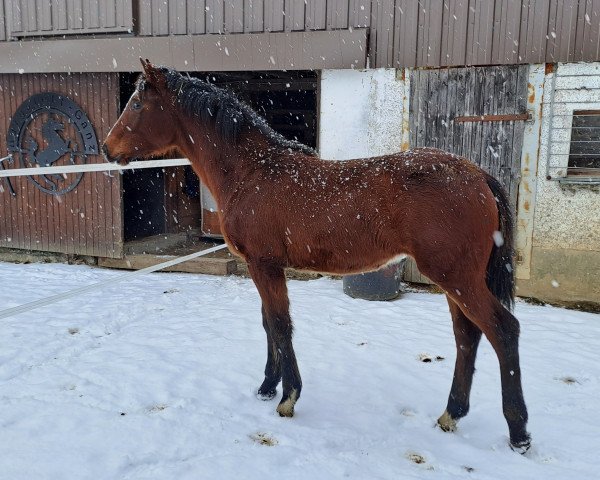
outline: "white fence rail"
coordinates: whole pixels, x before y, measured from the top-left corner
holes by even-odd
[[[190,165],[189,159],[184,158],[177,159],[155,160],[135,161],[125,165],[121,165],[114,163],[101,163],[61,166],[32,168],[20,168],[0,169],[0,178],[5,177],[10,177],[40,175],[62,174],[113,171],[134,170],[138,169],[151,168],[172,167]]]

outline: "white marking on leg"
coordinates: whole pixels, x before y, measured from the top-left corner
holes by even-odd
[[[285,417],[293,417],[294,413],[294,406],[296,402],[298,397],[297,390],[293,389],[289,397],[283,402],[278,405],[277,410],[280,416]]]
[[[457,425],[457,421],[451,417],[447,410],[442,415],[438,420],[438,424],[443,431],[448,432],[452,432],[456,431]]]

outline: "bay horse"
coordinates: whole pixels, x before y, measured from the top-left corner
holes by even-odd
[[[313,149],[278,135],[257,113],[226,90],[141,59],[143,68],[132,96],[101,147],[107,160],[125,164],[132,159],[144,159],[176,152],[188,158],[194,170],[216,199],[221,229],[230,249],[246,261],[262,302],[262,319],[267,339],[267,357],[264,380],[257,392],[264,399],[272,399],[281,380],[284,390],[276,411],[283,417],[291,417],[303,387],[292,342],[292,327],[284,269],[289,267],[342,275],[375,270],[402,255],[412,256],[421,271],[445,292],[452,318],[457,352],[454,375],[446,409],[437,422],[444,431],[455,431],[458,420],[467,414],[477,348],[483,332],[496,352],[500,366],[503,412],[508,424],[511,448],[523,453],[531,446],[526,426],[528,417],[522,391],[518,348],[519,324],[511,312],[514,300],[513,250],[513,226],[509,204],[500,183],[468,160],[436,149],[422,148],[378,157],[338,162],[321,160]]]

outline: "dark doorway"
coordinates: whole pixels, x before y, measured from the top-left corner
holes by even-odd
[[[163,169],[155,168],[132,171],[124,171],[123,176],[123,205],[124,227],[124,241],[129,241],[166,232],[165,185],[164,173]],[[120,111],[124,108],[135,88],[135,80],[139,74],[127,73],[120,76]]]
[[[189,167],[178,167],[165,171],[161,169],[148,169],[126,172],[123,176],[123,198],[124,238],[125,242],[153,235],[194,230],[206,222],[208,217],[214,215],[215,236],[219,236],[216,211],[200,208],[200,200],[198,179]],[[187,74],[228,89],[254,108],[278,132],[287,137],[315,148],[317,143],[317,74],[313,71],[291,71],[287,72],[191,72]],[[125,73],[120,75],[120,109],[124,108],[135,88],[136,73]]]

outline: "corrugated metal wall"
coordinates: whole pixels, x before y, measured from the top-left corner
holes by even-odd
[[[152,0],[139,3],[139,35],[234,33],[327,30],[370,27],[370,43],[371,65],[377,67],[449,66],[554,62],[559,61],[600,61],[600,0],[305,0]]]
[[[121,199],[121,175],[112,176],[101,173],[86,173],[74,191],[58,196],[44,193],[25,177],[16,177],[11,180],[17,197],[11,195],[4,179],[0,185],[0,247],[4,247],[112,257],[121,255],[123,238]],[[8,132],[11,119],[23,101],[35,93],[50,92],[63,94],[75,101],[88,116],[94,128],[99,142],[103,141],[118,115],[119,82],[117,74],[102,73],[98,74],[1,74],[0,80],[0,132]],[[6,135],[0,135],[0,158],[7,154]],[[99,156],[88,156],[88,163],[105,161]],[[11,168],[21,166],[13,164]]]
[[[10,37],[42,36],[73,34],[80,34],[104,32],[123,32],[132,31],[133,26],[132,7],[132,0],[5,0],[5,36]]]

